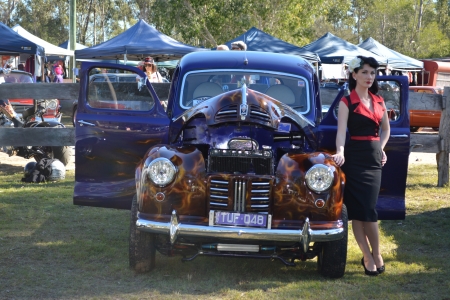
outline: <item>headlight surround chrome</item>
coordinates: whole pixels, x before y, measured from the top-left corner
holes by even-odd
[[[305,177],[307,186],[312,190],[316,192],[321,192],[325,191],[330,188],[333,182],[334,178],[334,174],[330,167],[322,164],[317,164],[310,168],[306,173]]]
[[[165,158],[157,158],[149,164],[147,168],[148,172],[148,178],[156,185],[162,187],[166,186],[171,183],[174,179],[177,173],[177,169],[169,159]]]
[[[58,104],[56,100],[46,100],[46,108],[54,110],[57,109]]]

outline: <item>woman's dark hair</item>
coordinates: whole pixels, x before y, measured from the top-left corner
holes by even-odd
[[[375,73],[376,73],[379,66],[378,62],[372,57],[358,56],[356,57],[362,60],[361,66],[354,69],[354,72],[357,73],[361,68],[364,64],[368,64],[371,67],[375,69]],[[356,86],[356,81],[351,74],[349,76],[348,83],[350,91],[354,90]],[[373,94],[377,94],[379,89],[377,80],[374,80],[373,84],[372,85],[369,89],[369,91]]]

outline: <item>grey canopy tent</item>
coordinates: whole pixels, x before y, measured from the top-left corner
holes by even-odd
[[[48,55],[46,57],[48,61],[60,60],[62,57],[58,55]],[[69,40],[66,40],[66,41],[58,45],[61,48],[70,50],[70,47]],[[87,46],[77,43],[75,43],[75,49],[78,50],[84,49],[88,47]],[[67,60],[68,58],[66,55],[65,59]]]
[[[245,42],[247,46],[247,50],[252,51],[259,51],[268,52],[289,54],[296,55],[302,57],[311,62],[320,62],[319,56],[315,53],[286,42],[277,38],[254,27],[251,27],[248,31],[241,35],[225,43],[231,50],[231,43],[237,41],[241,41]]]
[[[357,46],[342,39],[328,32],[317,40],[301,48],[316,53],[319,55],[321,62],[327,64],[342,63],[347,63],[354,58],[359,55],[373,57],[377,60],[380,65],[386,65],[387,59]]]
[[[45,52],[44,48],[29,40],[21,36],[4,24],[0,22],[0,55],[8,55],[17,56],[20,54],[27,54],[40,56],[44,56]]]
[[[178,59],[187,54],[195,51],[210,50],[208,49],[199,48],[184,44],[160,32],[148,24],[143,20],[139,20],[137,23],[124,32],[107,41],[92,47],[74,51],[77,59],[127,60],[141,60],[146,56],[152,56],[157,61],[162,61]]]
[[[371,52],[379,56],[385,57],[387,59],[387,63],[390,69],[394,70],[405,71],[422,71],[424,64],[423,62],[407,56],[388,48],[377,41],[371,37],[370,37],[358,45],[358,46]]]

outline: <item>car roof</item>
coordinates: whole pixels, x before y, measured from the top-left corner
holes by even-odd
[[[195,70],[204,69],[234,69],[267,70],[279,72],[299,74],[309,78],[315,72],[315,68],[306,60],[299,56],[275,53],[255,51],[203,51],[201,52],[195,52],[185,55],[180,61],[180,66],[183,73]]]

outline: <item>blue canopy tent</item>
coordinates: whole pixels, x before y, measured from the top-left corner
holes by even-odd
[[[195,51],[210,50],[208,49],[199,48],[184,44],[168,36],[163,34],[148,24],[143,20],[139,20],[136,24],[124,32],[107,41],[92,47],[74,51],[76,59],[126,60],[141,60],[147,56],[152,56],[157,62],[162,61],[178,59],[187,54]]]
[[[252,26],[248,31],[241,35],[225,43],[231,50],[231,43],[237,41],[241,41],[245,42],[247,46],[247,50],[252,51],[259,51],[268,52],[289,54],[296,55],[302,57],[307,60],[314,63],[320,61],[319,56],[315,53],[286,42],[264,32]]]
[[[328,32],[317,40],[301,48],[302,49],[317,53],[319,56],[322,63],[329,64],[342,63],[342,56],[343,58],[343,63],[347,64],[352,59],[359,55],[373,57],[377,60],[380,65],[386,65],[387,59],[357,46],[346,41]]]
[[[4,24],[0,22],[0,55],[6,55],[17,56],[21,54],[25,54],[41,56],[45,56],[44,48],[32,42],[27,39],[22,37],[10,28]]]
[[[424,67],[424,63],[421,61],[412,58],[390,49],[377,41],[371,37],[370,37],[358,45],[358,46],[371,52],[379,56],[386,58],[389,68],[393,70],[406,71],[421,71]]]

